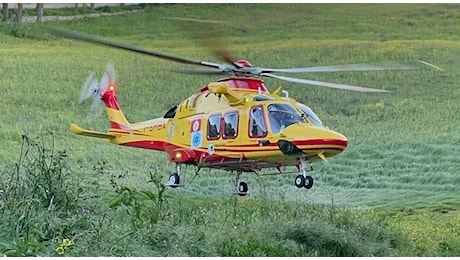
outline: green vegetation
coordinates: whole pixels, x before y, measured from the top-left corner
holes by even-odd
[[[0,110],[3,114],[0,129],[0,219],[0,255],[15,256],[39,255],[44,256],[247,256],[460,256],[458,237],[460,233],[460,135],[459,112],[460,89],[457,84],[460,51],[458,15],[459,4],[168,4],[135,7],[142,11],[130,14],[37,24],[0,23]],[[231,194],[234,175],[218,171],[204,171],[192,181],[193,168],[186,169],[188,185],[181,189],[164,188],[165,179],[174,169],[163,154],[145,150],[111,146],[103,141],[72,135],[68,127],[73,121],[86,128],[103,131],[108,127],[104,116],[93,122],[84,121],[90,104],[77,105],[80,87],[90,72],[100,74],[108,61],[115,63],[119,86],[118,99],[129,120],[133,122],[160,116],[172,105],[215,78],[177,74],[170,71],[182,65],[140,55],[52,36],[46,33],[46,27],[57,27],[95,35],[147,48],[200,60],[215,61],[211,54],[181,25],[164,17],[182,17],[226,21],[216,28],[233,55],[264,67],[289,67],[360,63],[383,64],[393,62],[418,66],[421,70],[406,72],[386,72],[301,74],[295,76],[311,79],[388,89],[389,94],[370,94],[318,88],[267,79],[266,83],[272,91],[281,84],[295,98],[309,105],[329,127],[337,130],[349,138],[349,147],[342,155],[314,165],[315,188],[308,191],[294,188],[292,175],[266,177],[244,176],[251,188],[250,197],[236,198]],[[423,60],[445,69],[439,72],[415,61]],[[45,15],[68,14],[66,10],[45,10]]]

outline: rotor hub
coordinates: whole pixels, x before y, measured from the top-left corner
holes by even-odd
[[[241,59],[243,60],[240,60],[236,61],[236,64],[240,65],[240,67],[253,67],[253,66],[249,61],[245,60]]]

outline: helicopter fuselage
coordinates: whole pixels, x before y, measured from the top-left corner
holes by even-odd
[[[110,123],[109,134],[116,137],[109,139],[111,143],[166,152],[171,162],[190,164],[196,165],[200,163],[211,168],[249,172],[265,168],[299,165],[300,156],[311,162],[334,156],[344,151],[348,143],[344,136],[323,126],[315,114],[293,99],[278,95],[280,89],[270,94],[261,80],[252,78],[228,78],[207,85],[166,113],[163,117],[134,124],[127,123],[116,100],[115,92],[107,89],[102,98],[106,105]]]

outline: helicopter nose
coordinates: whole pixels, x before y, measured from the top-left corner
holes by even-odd
[[[325,160],[326,157],[331,157],[344,151],[348,145],[348,141],[345,136],[335,131],[324,128],[314,126],[298,125],[292,125],[284,129],[280,132],[279,137],[278,146],[283,153],[287,155],[294,155],[307,154],[307,156],[315,156],[321,159]]]

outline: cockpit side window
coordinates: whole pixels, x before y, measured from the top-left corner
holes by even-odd
[[[265,122],[263,109],[262,106],[255,106],[250,109],[249,122],[249,136],[252,137],[263,137],[267,135],[267,130]]]
[[[238,133],[238,122],[239,116],[238,112],[229,112],[224,115],[223,136],[224,139],[232,139],[236,137]]]
[[[209,116],[208,121],[207,134],[207,138],[212,140],[219,139],[220,135],[221,123],[221,115],[219,114],[215,115],[213,115]]]
[[[298,104],[304,113],[312,123],[316,126],[320,127],[324,127],[322,122],[316,114],[307,106],[303,104],[299,103]]]
[[[272,104],[267,107],[268,112],[271,131],[275,134],[279,133],[280,131],[289,126],[298,123],[302,123],[306,122],[301,115],[292,105],[288,104]]]

